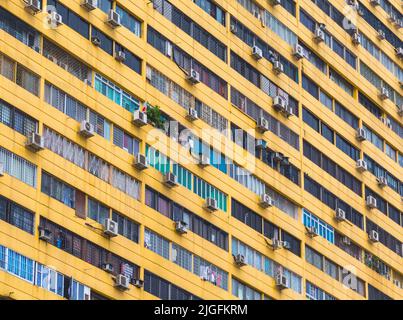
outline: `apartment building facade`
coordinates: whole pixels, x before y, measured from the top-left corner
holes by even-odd
[[[392,300],[403,299],[403,79],[402,6],[399,0],[97,0],[0,0],[0,299],[59,299],[82,300],[124,299],[228,299]]]

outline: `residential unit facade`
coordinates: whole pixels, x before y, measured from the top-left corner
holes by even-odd
[[[69,300],[142,299],[199,300],[399,300],[403,298],[403,84],[402,2],[395,0],[1,0],[0,5],[0,299]]]

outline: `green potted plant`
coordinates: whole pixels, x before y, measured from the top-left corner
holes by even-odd
[[[160,110],[159,106],[154,106],[148,105],[147,110],[147,121],[152,125],[157,128],[162,129],[164,128],[164,124],[165,120]]]

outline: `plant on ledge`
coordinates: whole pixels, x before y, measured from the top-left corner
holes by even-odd
[[[163,117],[161,112],[159,106],[154,106],[148,105],[147,108],[147,121],[152,125],[157,128],[162,129],[164,129],[164,125],[165,121],[164,117]]]

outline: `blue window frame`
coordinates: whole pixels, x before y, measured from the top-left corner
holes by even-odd
[[[303,213],[302,217],[304,226],[309,227],[313,226],[317,229],[318,234],[330,242],[334,244],[334,228],[323,221],[305,209],[303,209]]]

